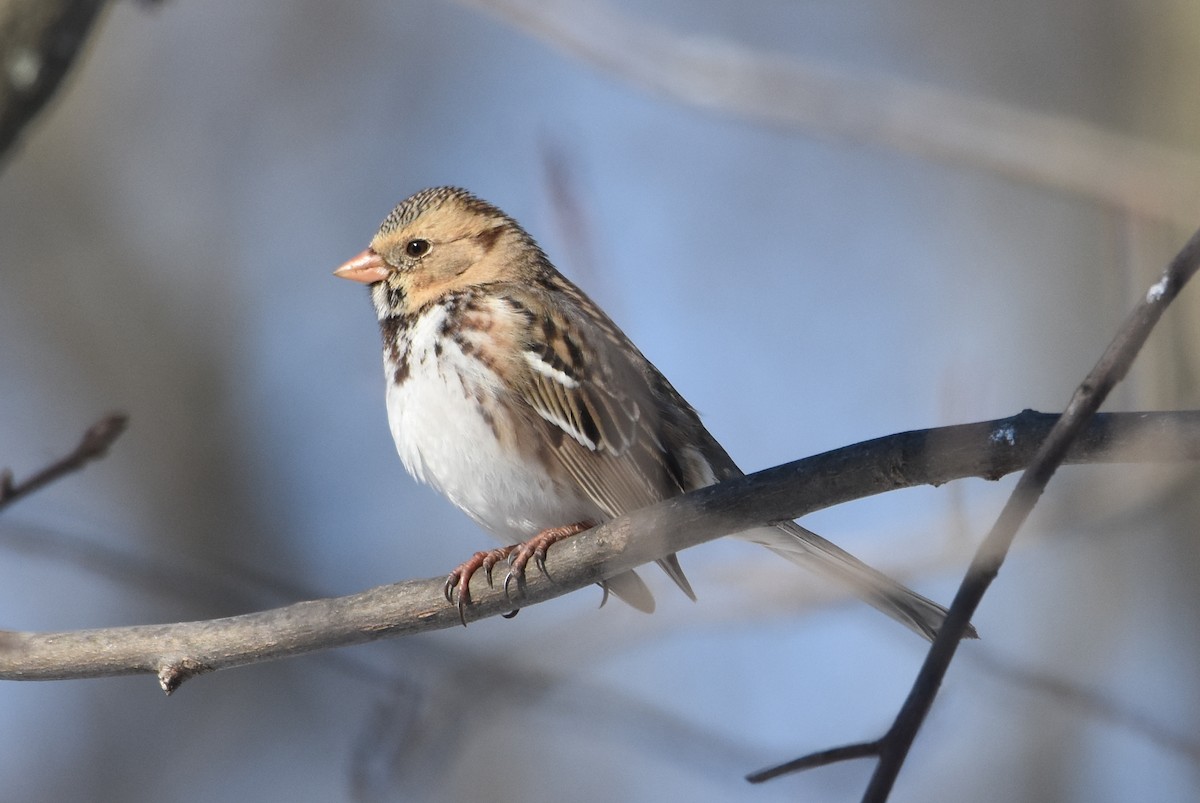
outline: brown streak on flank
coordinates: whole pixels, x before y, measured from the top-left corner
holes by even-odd
[[[468,357],[477,357],[479,350],[475,345],[466,339],[460,331],[455,331],[452,336],[452,340],[458,347],[463,356]]]
[[[494,436],[499,440],[503,442],[502,434],[496,423],[495,417],[488,405],[480,403],[479,410],[482,417],[491,430]]]

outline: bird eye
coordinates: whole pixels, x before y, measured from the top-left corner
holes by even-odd
[[[415,258],[423,256],[429,252],[431,247],[429,241],[422,239],[411,239],[405,245],[405,253],[409,256]]]

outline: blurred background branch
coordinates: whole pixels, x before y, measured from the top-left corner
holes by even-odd
[[[811,136],[862,143],[997,174],[1010,179],[1078,195],[1146,217],[1190,227],[1200,215],[1200,156],[1109,131],[1065,116],[1036,111],[883,75],[858,75],[829,65],[745,47],[730,39],[686,34],[625,12],[605,0],[457,0],[465,5],[483,10],[561,52],[630,83],[682,103]]]
[[[85,46],[93,28],[110,0],[0,0],[0,169],[4,166],[14,145],[18,143],[25,129],[54,96]]]
[[[379,405],[378,338],[359,295],[331,285],[327,272],[373,231],[383,208],[424,185],[461,183],[513,211],[662,368],[744,466],[762,466],[920,424],[990,419],[1027,406],[1052,408],[1195,217],[1200,7],[1190,0],[1075,4],[910,2],[734,4],[724,0],[576,3],[435,3],[168,3],[158,15],[115,2],[59,101],[9,150],[0,189],[0,443],[18,473],[51,462],[63,425],[109,407],[132,410],[139,424],[86,483],[57,483],[0,518],[0,603],[6,626],[31,631],[212,618],[436,573],[482,542],[476,527],[402,476]],[[747,789],[739,774],[760,761],[874,732],[918,664],[921,644],[846,596],[725,539],[684,556],[702,598],[695,605],[665,594],[654,618],[594,605],[599,595],[575,594],[519,617],[215,675],[164,706],[139,678],[80,684],[0,684],[9,727],[0,747],[0,780],[13,800],[330,799],[459,801],[478,798],[660,801],[665,788],[681,799],[852,799],[862,788],[854,765]],[[959,660],[905,774],[912,799],[1106,802],[1196,799],[1196,751],[1169,734],[1196,734],[1195,675],[1200,562],[1195,468],[1145,464],[1064,472],[977,618],[989,650],[1064,686]],[[1009,484],[966,481],[838,506],[805,522],[938,600]],[[1162,327],[1114,403],[1124,409],[1194,408],[1200,383],[1200,317],[1189,297]],[[144,760],[184,730],[190,743],[165,763]]]
[[[0,510],[68,474],[82,469],[87,463],[103,457],[111,446],[124,430],[127,424],[127,417],[119,413],[110,413],[87,430],[80,442],[73,451],[17,483],[10,467],[0,469]]]

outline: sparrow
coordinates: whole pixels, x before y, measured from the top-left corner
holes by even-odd
[[[507,558],[510,568],[504,582],[522,581],[529,559],[543,570],[546,551],[554,543],[619,515],[701,487],[742,476],[742,472],[668,380],[587,295],[558,271],[532,237],[502,210],[457,187],[438,187],[419,191],[392,209],[365,250],[339,267],[333,275],[368,285],[382,335],[389,426],[402,463],[414,478],[437,489],[506,546],[476,553],[447,576],[444,593],[465,624],[471,577],[482,568],[491,584],[493,565]],[[762,545],[793,562],[843,582],[867,602],[929,640],[935,636],[947,611],[812,532],[791,521],[754,527],[733,537]],[[603,588],[640,611],[653,612],[655,598],[635,571],[607,578]],[[656,562],[689,598],[696,596],[674,553]]]

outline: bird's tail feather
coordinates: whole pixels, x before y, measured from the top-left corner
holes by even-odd
[[[848,586],[861,598],[885,614],[905,625],[928,640],[933,640],[945,619],[946,609],[869,566],[822,537],[792,522],[785,522],[773,526],[756,528],[736,535],[735,537],[762,545],[793,562],[820,574],[832,577]],[[973,626],[967,633],[968,638],[978,638]]]
[[[645,613],[653,613],[655,609],[655,601],[651,592],[643,580],[633,571],[627,571],[604,580],[600,585],[626,603],[638,610]]]

